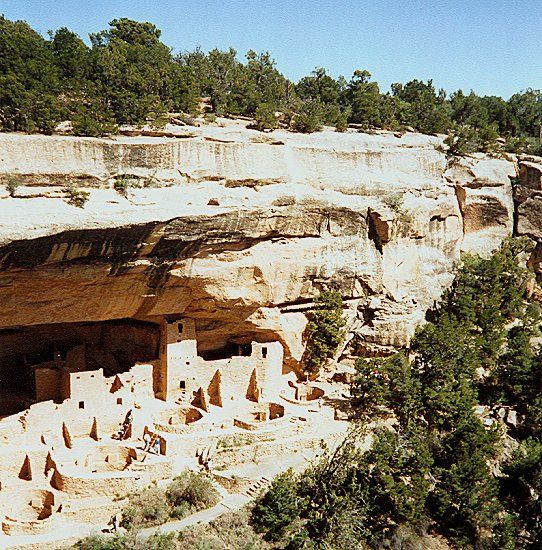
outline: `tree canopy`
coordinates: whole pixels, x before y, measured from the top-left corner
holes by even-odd
[[[216,115],[242,115],[256,118],[255,128],[262,130],[280,125],[301,132],[315,132],[326,123],[343,132],[349,122],[363,129],[414,130],[430,134],[449,133],[450,152],[462,155],[477,150],[492,150],[499,136],[505,140],[505,150],[540,152],[540,129],[542,117],[542,92],[528,88],[515,94],[507,101],[497,96],[479,96],[472,91],[467,94],[460,90],[448,94],[428,80],[393,84],[390,91],[383,91],[365,68],[355,70],[349,80],[341,76],[335,78],[320,66],[296,83],[289,80],[281,73],[270,53],[250,50],[241,62],[235,49],[183,52],[175,55],[161,40],[161,31],[154,24],[122,18],[111,20],[109,28],[90,35],[89,45],[65,26],[43,37],[23,21],[11,21],[2,16],[0,20],[0,130],[50,133],[61,120],[73,120],[75,134],[98,135],[111,132],[120,124],[162,123],[166,112],[196,112],[201,97],[207,97]]]

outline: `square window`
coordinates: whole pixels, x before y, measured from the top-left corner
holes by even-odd
[[[185,380],[181,380],[179,384],[180,389],[186,389],[186,382]]]
[[[118,405],[122,405],[123,401],[122,398],[117,398],[116,402],[117,402]]]
[[[78,403],[79,409],[83,409],[85,408],[85,404],[84,401],[81,401]]]

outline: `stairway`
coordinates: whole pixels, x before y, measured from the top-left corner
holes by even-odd
[[[248,487],[242,494],[250,498],[254,498],[258,495],[271,484],[271,480],[265,477],[261,477]]]

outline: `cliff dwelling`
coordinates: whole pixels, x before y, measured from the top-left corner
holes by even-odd
[[[136,363],[157,360],[159,350],[160,327],[156,324],[132,320],[120,320],[107,322],[42,325],[0,331],[0,417],[22,411],[33,403],[50,400],[60,402],[66,397],[62,385],[62,373],[103,369],[105,377],[129,371]]]
[[[207,460],[222,438],[235,437],[237,433],[254,434],[257,440],[290,428],[299,417],[306,421],[308,401],[323,397],[324,390],[298,383],[293,373],[284,374],[282,345],[278,342],[226,343],[203,357],[198,354],[196,324],[193,319],[168,317],[158,322],[123,320],[106,322],[45,325],[6,330],[0,333],[0,370],[2,394],[0,404],[0,520],[5,537],[50,533],[59,523],[82,520],[92,515],[95,521],[105,521],[115,499],[159,480],[171,478],[179,467]]]

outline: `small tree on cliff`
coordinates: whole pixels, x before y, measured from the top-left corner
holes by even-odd
[[[343,316],[343,304],[341,294],[336,291],[323,291],[315,300],[315,309],[311,315],[305,332],[306,348],[303,360],[306,369],[311,372],[317,372],[327,359],[333,357],[344,336],[343,328],[345,324],[345,320]]]

